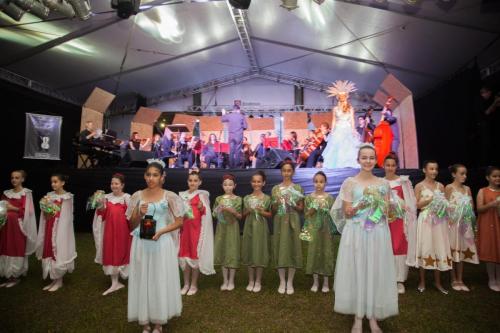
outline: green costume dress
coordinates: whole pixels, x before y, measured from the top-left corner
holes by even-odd
[[[305,239],[302,235],[307,234],[308,248],[306,267],[306,274],[317,274],[331,276],[334,274],[334,248],[333,235],[336,229],[330,215],[330,210],[335,199],[329,194],[318,196],[312,195],[306,196],[304,206],[305,222],[301,238]]]
[[[238,268],[240,259],[240,231],[238,218],[229,212],[220,212],[220,206],[231,207],[239,213],[242,211],[242,201],[241,197],[236,196],[229,198],[224,195],[216,198],[213,210],[213,215],[217,220],[217,224],[215,236],[214,263],[216,265],[221,265],[227,268]]]
[[[255,207],[259,207],[265,211],[271,211],[271,198],[267,195],[265,193],[261,199],[251,194],[244,197],[244,210],[249,212],[245,219],[242,243],[242,262],[244,265],[260,267],[267,267],[269,263],[269,231],[267,218],[261,215],[255,211]]]
[[[304,191],[300,185],[294,184],[287,186],[280,184],[273,187],[272,192],[272,202],[275,213],[273,219],[272,254],[272,259],[273,263],[276,268],[302,268],[303,265],[301,241],[299,237],[301,231],[300,218],[299,214],[295,208],[299,202],[303,200],[304,196]]]

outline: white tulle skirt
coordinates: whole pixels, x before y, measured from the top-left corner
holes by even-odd
[[[345,314],[353,314],[359,317],[382,319],[398,314],[398,296],[396,282],[395,260],[393,253],[390,232],[387,224],[383,223],[370,230],[365,230],[362,223],[355,223],[349,219],[343,230],[339,247],[336,265],[334,288],[335,292],[335,298],[334,311]]]
[[[338,123],[329,138],[326,146],[322,154],[323,158],[323,167],[328,169],[352,167],[353,168],[360,168],[357,159],[358,148],[360,144],[359,138],[354,134],[351,126],[343,123]]]
[[[180,316],[182,308],[182,302],[180,288],[180,282],[177,255],[177,248],[171,234],[163,234],[158,241],[144,240],[136,236],[133,237],[129,269],[128,302],[128,321],[138,321],[140,325],[145,325],[149,323],[156,324],[166,324],[169,319],[173,317]]]

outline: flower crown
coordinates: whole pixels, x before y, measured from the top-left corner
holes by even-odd
[[[147,163],[149,164],[156,163],[160,164],[162,167],[163,168],[167,167],[166,166],[165,162],[163,160],[159,159],[151,158],[153,159],[147,159]]]
[[[327,93],[329,93],[328,97],[336,97],[339,95],[344,94],[348,94],[357,90],[356,86],[355,88],[355,83],[348,80],[343,81],[341,80],[337,80],[327,89]]]

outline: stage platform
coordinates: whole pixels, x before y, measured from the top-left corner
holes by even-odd
[[[144,168],[115,168],[109,169],[98,168],[94,169],[67,169],[62,171],[70,177],[66,189],[75,195],[74,205],[75,223],[75,229],[79,231],[91,231],[92,212],[86,212],[86,200],[95,191],[99,189],[109,192],[110,177],[114,172],[119,172],[125,175],[126,181],[125,192],[132,194],[136,191],[145,187],[144,175]],[[231,173],[235,176],[237,181],[236,194],[242,196],[251,193],[250,178],[259,169],[200,169],[203,181],[201,188],[209,191],[212,204],[218,195],[223,194],[221,183],[222,176],[226,173]],[[315,173],[320,170],[324,171],[328,178],[327,191],[333,195],[337,194],[343,181],[348,177],[356,174],[359,170],[350,168],[329,170],[330,169],[298,168],[294,176],[294,182],[301,185],[304,189],[306,194],[314,191],[312,180]],[[50,191],[50,174],[56,170],[50,169],[38,169],[28,171],[29,176],[26,186],[34,191],[35,204],[46,192]],[[166,176],[165,189],[178,193],[187,189],[187,183],[188,169],[166,169]],[[263,192],[270,194],[272,187],[282,181],[279,169],[261,169],[267,174],[267,182]],[[422,171],[415,169],[399,170],[399,174],[408,175],[414,184],[423,178]],[[374,173],[383,177],[383,170],[377,169]]]

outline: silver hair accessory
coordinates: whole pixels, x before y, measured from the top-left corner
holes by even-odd
[[[163,160],[159,159],[152,158],[154,159],[147,159],[147,163],[149,164],[153,163],[157,163],[161,165],[163,169],[164,168],[166,167],[166,166],[165,162]]]
[[[337,80],[327,89],[327,93],[329,93],[328,97],[337,97],[338,95],[347,94],[347,95],[352,92],[356,91],[357,89],[354,82],[347,80],[343,81],[341,80]]]

